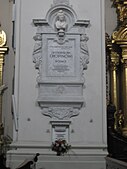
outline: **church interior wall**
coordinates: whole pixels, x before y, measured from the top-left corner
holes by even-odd
[[[5,128],[5,135],[8,135],[13,138],[13,141],[17,141],[19,146],[21,145],[25,147],[33,146],[38,147],[43,143],[43,146],[50,146],[51,142],[51,129],[49,123],[49,117],[43,116],[40,109],[36,103],[36,99],[38,95],[37,83],[36,80],[38,73],[35,69],[32,60],[32,56],[34,45],[33,37],[36,33],[36,29],[31,21],[34,19],[44,19],[46,14],[52,3],[52,0],[44,1],[46,0],[33,0],[31,4],[31,0],[17,0],[16,14],[17,18],[16,25],[17,31],[15,32],[16,36],[16,58],[14,55],[15,50],[12,49],[12,11],[13,2],[8,0],[0,0],[0,20],[3,28],[7,34],[8,41],[7,44],[9,47],[9,52],[5,59],[4,72],[4,83],[7,84],[8,89],[4,92],[3,99],[3,120]],[[105,61],[101,56],[105,57],[104,38],[106,31],[110,36],[117,24],[115,10],[112,6],[112,2],[108,0],[103,1],[97,0],[90,3],[86,0],[70,0],[70,4],[72,4],[75,11],[77,13],[78,19],[90,19],[90,26],[86,32],[89,37],[88,45],[89,49],[90,57],[88,68],[85,72],[85,80],[84,97],[87,106],[81,112],[79,118],[75,117],[72,120],[71,128],[73,132],[71,134],[71,141],[74,147],[86,148],[86,147],[91,145],[97,147],[106,146],[107,137],[106,134],[106,109],[105,86]],[[18,121],[18,130],[17,132],[12,124],[12,99],[13,87],[16,102]],[[105,2],[105,6],[103,6],[102,2]],[[106,10],[104,15],[102,10]],[[104,7],[100,10],[100,6]],[[15,84],[13,84],[13,80],[15,80]],[[13,73],[15,68],[15,74]],[[104,26],[104,21],[105,23],[105,29]]]
[[[8,0],[1,0],[0,2],[1,6],[0,4],[1,11],[0,9],[0,18],[2,26],[2,27],[5,31],[7,33],[7,37],[8,41],[7,41],[9,48],[9,53],[7,57],[5,58],[4,73],[4,79],[5,83],[8,85],[8,89],[9,90],[5,91],[3,98],[3,114],[7,117],[4,120],[6,124],[5,126],[9,126],[5,129],[6,134],[12,135],[12,121],[11,106],[11,102],[12,86],[14,74],[14,54],[12,48],[12,21],[11,23],[12,17],[12,1]],[[112,2],[110,0],[106,0],[105,3],[105,29],[108,34],[111,35],[116,25],[116,14],[115,10],[112,6]],[[32,14],[37,3],[36,4],[36,1],[34,5],[31,5],[31,19],[34,18],[44,18],[47,10],[52,2],[51,0],[46,3],[45,6],[42,13],[42,6],[40,6],[40,9],[33,14],[33,17]],[[84,11],[83,6],[80,10],[78,7],[80,2],[78,1],[72,1],[74,2],[70,1],[71,5],[73,3],[73,6],[76,11],[79,18],[82,18]],[[91,10],[87,10],[92,8],[91,7],[90,5],[85,11],[85,18],[88,18],[89,14],[90,12],[91,14]],[[33,77],[36,76],[36,73],[33,68]],[[32,34],[34,34],[34,27],[33,30]],[[28,26],[31,28],[31,25]],[[40,3],[40,1],[37,2]],[[83,2],[86,3],[88,2]],[[35,78],[34,81],[35,83]]]

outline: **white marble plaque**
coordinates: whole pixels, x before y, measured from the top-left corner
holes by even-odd
[[[66,126],[61,126],[63,125],[59,126],[61,125],[57,126],[54,126],[53,129],[53,133],[52,131],[53,136],[52,137],[52,141],[55,142],[55,140],[60,140],[58,139],[62,140],[66,140],[68,143],[68,135],[69,131],[67,130],[70,129]]]
[[[48,52],[47,69],[47,76],[75,76],[75,44],[75,39],[71,39],[63,44],[59,44],[58,42],[54,41],[54,39],[48,39],[48,43],[47,47]]]
[[[69,140],[70,134],[70,121],[51,121],[52,131],[52,142],[55,142],[57,140],[66,140],[68,143],[70,139]]]

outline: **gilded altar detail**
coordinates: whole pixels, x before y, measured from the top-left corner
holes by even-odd
[[[4,59],[5,55],[8,50],[8,46],[7,48],[6,43],[7,39],[6,41],[6,36],[5,32],[1,29],[1,24],[0,26],[0,143],[1,147],[3,143],[2,136],[4,131],[4,127],[2,121],[2,95],[5,89],[7,88],[5,84],[3,84],[3,69]]]
[[[115,129],[118,130],[119,128],[125,137],[127,136],[127,109],[126,105],[127,101],[127,0],[111,0],[113,1],[113,5],[116,9],[118,24],[116,29],[113,33],[112,36],[111,41],[108,46],[110,50],[110,62],[111,68],[110,72],[111,82],[111,92],[110,90],[111,95],[111,99],[116,107],[115,120]],[[121,97],[118,96],[120,95]],[[121,91],[120,89],[121,87]]]
[[[127,20],[127,0],[122,1],[124,0],[112,0],[113,2],[113,4],[116,8],[117,15],[118,17],[118,21],[120,22],[124,22],[125,20],[126,18]]]

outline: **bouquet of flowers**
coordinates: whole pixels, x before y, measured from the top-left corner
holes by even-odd
[[[52,142],[52,151],[54,151],[58,154],[56,155],[59,156],[64,155],[64,153],[67,153],[71,147],[71,145],[67,145],[69,144],[65,141],[67,140],[58,139],[60,140],[56,140],[53,144]]]

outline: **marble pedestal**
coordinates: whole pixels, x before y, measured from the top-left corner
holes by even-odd
[[[63,156],[56,156],[56,154],[51,151],[50,148],[41,150],[41,148],[39,148],[39,144],[38,143],[38,148],[34,149],[33,148],[27,149],[12,150],[8,152],[7,159],[8,159],[7,164],[7,166],[11,167],[11,169],[15,169],[18,165],[24,161],[24,159],[32,157],[35,152],[39,152],[40,154],[38,161],[36,165],[36,169],[59,169],[57,168],[66,169],[106,169],[106,165],[105,161],[106,151],[101,148],[103,147],[97,147],[97,146],[88,148],[90,147],[86,146],[87,147],[81,147],[78,149],[72,148],[69,153]]]

